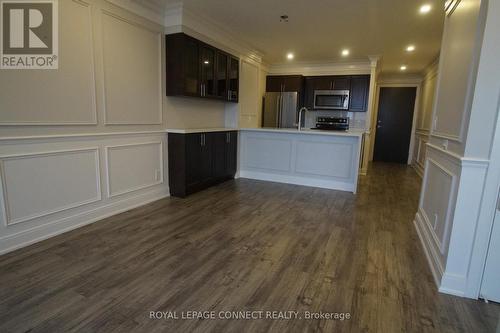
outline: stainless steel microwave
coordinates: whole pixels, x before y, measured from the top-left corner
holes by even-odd
[[[314,90],[314,109],[339,110],[349,110],[349,90]]]

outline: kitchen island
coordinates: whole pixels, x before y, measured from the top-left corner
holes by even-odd
[[[359,130],[342,131],[305,130],[274,128],[241,128],[240,133],[239,156],[239,177],[253,179],[348,191],[356,193],[364,132]]]

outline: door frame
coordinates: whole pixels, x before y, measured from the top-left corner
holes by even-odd
[[[411,134],[408,155],[408,159],[407,163],[409,166],[412,162],[413,151],[415,144],[416,124],[417,116],[420,106],[420,100],[421,80],[418,80],[418,82],[396,83],[378,83],[376,90],[375,105],[373,118],[373,125],[372,129],[373,133],[373,141],[371,150],[370,159],[372,162],[375,148],[376,134],[379,109],[379,100],[381,88],[391,88],[412,87],[416,88],[416,94],[413,114]]]

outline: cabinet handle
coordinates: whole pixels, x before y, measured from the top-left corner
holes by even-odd
[[[230,133],[228,133],[230,132],[226,133],[226,143],[230,143]]]
[[[228,90],[227,99],[230,100],[231,100],[231,92],[232,91]]]
[[[203,135],[203,146],[207,145],[206,144],[206,135],[205,134],[201,134]]]
[[[203,134],[200,134],[200,146],[203,146]]]

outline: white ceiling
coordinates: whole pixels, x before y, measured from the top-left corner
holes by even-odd
[[[263,60],[269,64],[287,63],[286,53],[292,51],[295,55],[294,62],[327,62],[367,60],[368,55],[382,55],[382,72],[387,73],[399,72],[399,67],[403,64],[408,65],[407,73],[421,72],[439,54],[444,16],[444,0],[250,0],[183,0],[184,7],[217,22],[263,54]],[[142,0],[153,8],[161,9],[177,1],[169,0]],[[419,14],[419,7],[425,3],[432,4],[432,10],[426,15]],[[342,48],[350,49],[350,57],[342,58],[340,52]],[[412,53],[407,53],[404,47],[413,43],[417,49]],[[289,23],[281,23],[279,17],[284,14],[289,16]]]

